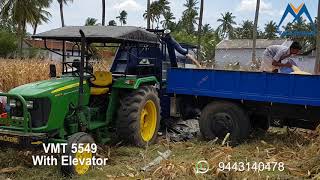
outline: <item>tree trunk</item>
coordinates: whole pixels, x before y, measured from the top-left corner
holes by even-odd
[[[315,74],[319,74],[320,70],[320,0],[319,0],[318,5],[318,10],[317,25],[317,41],[316,48],[317,54],[316,52],[317,56],[315,66]]]
[[[150,29],[151,20],[150,13],[150,3],[151,5],[150,0],[147,0],[147,29]]]
[[[37,21],[36,24],[35,22],[33,29],[34,27],[33,35],[35,35],[37,31],[38,23]]]
[[[63,6],[63,2],[61,2],[60,5],[60,14],[62,27],[65,27],[64,19]]]
[[[106,11],[105,7],[106,9],[105,4],[105,0],[102,0],[102,26],[105,26],[105,12],[106,14],[105,9]]]
[[[23,56],[22,55],[21,51],[22,53],[22,48],[21,43],[22,45],[21,41],[22,37],[21,39],[22,35],[22,31],[21,28],[22,30],[22,25],[21,24],[23,23],[19,22],[17,25],[17,30],[18,44],[18,51],[16,55],[19,57]]]
[[[198,61],[200,59],[201,45],[202,29],[203,18],[204,4],[204,0],[201,0],[200,9],[199,25],[198,28],[198,48],[197,57]]]
[[[26,22],[24,21],[23,21],[21,26],[20,27],[20,35],[19,39],[20,37],[20,41],[19,44],[20,42],[19,47],[19,55],[22,60],[23,56],[23,44],[24,34],[26,26]]]
[[[260,4],[260,0],[257,0],[256,8],[255,17],[254,23],[253,36],[253,42],[252,57],[252,63],[256,63],[256,48],[257,32],[258,22],[259,16]]]

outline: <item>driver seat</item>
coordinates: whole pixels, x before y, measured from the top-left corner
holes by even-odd
[[[101,95],[105,94],[109,92],[109,90],[108,86],[112,84],[112,74],[111,72],[103,71],[96,71],[94,74],[95,78],[96,79],[91,82],[92,84],[91,91],[91,95]]]

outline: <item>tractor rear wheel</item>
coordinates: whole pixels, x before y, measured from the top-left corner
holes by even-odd
[[[148,86],[144,86],[139,89],[134,91],[128,95],[124,98],[120,100],[120,107],[118,111],[117,130],[119,137],[127,142],[140,147],[145,147],[146,145],[154,143],[156,139],[160,124],[160,102],[157,91],[154,87]]]
[[[65,156],[71,157],[73,159],[78,159],[78,161],[82,160],[86,161],[88,159],[92,159],[94,155],[92,152],[88,152],[86,151],[73,153],[72,150],[75,147],[71,147],[77,145],[77,149],[79,146],[79,144],[82,144],[84,148],[88,145],[94,144],[95,143],[92,137],[88,134],[83,132],[79,132],[69,137],[67,144],[66,151],[64,155]],[[87,173],[90,169],[90,165],[84,164],[80,164],[80,163],[76,165],[62,166],[61,167],[62,173],[67,176],[78,175],[83,175]]]

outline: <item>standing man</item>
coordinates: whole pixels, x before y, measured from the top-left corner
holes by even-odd
[[[283,67],[287,67],[291,68],[292,66],[293,65],[289,62],[288,62],[284,64],[281,61],[293,55],[294,55],[298,54],[301,50],[302,49],[301,45],[297,42],[293,42],[291,46],[289,47],[288,47],[281,45],[277,45],[269,46],[265,51],[263,56],[263,60],[261,64],[261,68],[260,70],[264,72],[271,72],[278,73],[280,68]]]

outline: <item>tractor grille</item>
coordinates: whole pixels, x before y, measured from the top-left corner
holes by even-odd
[[[47,98],[42,98],[38,99],[31,99],[26,101],[33,101],[33,108],[27,110],[30,112],[31,116],[32,128],[36,128],[44,126],[47,124],[51,110],[51,104],[49,99]]]
[[[31,116],[31,128],[36,128],[45,126],[47,124],[51,110],[51,104],[49,99],[47,98],[41,98],[39,99],[26,99],[26,101],[33,101],[33,108],[28,110]],[[22,126],[23,116],[23,110],[21,106],[18,106],[14,108],[11,108],[11,113],[10,113],[16,123],[14,124],[18,124],[20,126]]]

